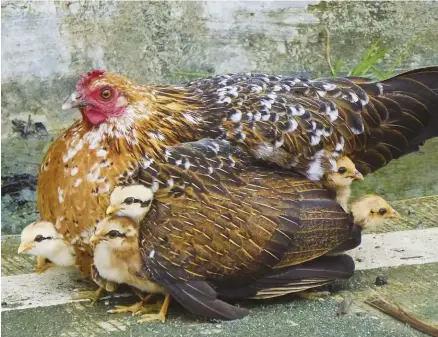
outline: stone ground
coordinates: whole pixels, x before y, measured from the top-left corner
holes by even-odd
[[[90,285],[82,280],[73,270],[52,269],[42,275],[33,274],[33,257],[16,255],[19,237],[15,236],[3,236],[2,242],[2,331],[7,337],[48,336],[78,337],[83,336],[205,336],[258,336],[262,335],[289,336],[398,336],[403,337],[424,335],[363,303],[370,296],[382,296],[387,300],[396,302],[429,324],[438,326],[438,229],[436,223],[438,215],[438,196],[395,201],[391,204],[404,216],[402,220],[382,227],[379,234],[367,234],[364,238],[361,250],[352,251],[352,255],[359,259],[354,277],[347,282],[337,283],[330,288],[331,294],[327,297],[314,300],[307,300],[292,296],[260,302],[256,301],[243,301],[240,305],[251,309],[250,315],[242,320],[230,322],[209,321],[189,315],[176,303],[171,304],[167,323],[137,323],[138,318],[125,314],[110,314],[105,312],[116,304],[133,303],[135,297],[105,297],[96,306],[90,307],[89,302],[72,302],[71,297],[79,290],[90,289]],[[337,317],[336,312],[340,303],[348,297],[354,300],[347,315]],[[378,275],[386,276],[388,285],[379,287],[374,284]],[[370,254],[380,259],[369,260]]]

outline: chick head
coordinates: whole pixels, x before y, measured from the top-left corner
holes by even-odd
[[[337,160],[336,165],[337,163],[337,168],[336,172],[327,173],[326,178],[327,182],[328,182],[335,187],[343,187],[350,186],[354,180],[363,180],[364,178],[362,174],[357,170],[355,165],[350,158],[346,156],[342,156]]]
[[[37,221],[30,224],[24,228],[21,234],[21,242],[17,253],[24,253],[32,255],[45,257],[58,264],[65,265],[70,265],[74,263],[74,251],[70,244],[65,241],[63,236],[56,229],[53,223],[45,221]]]
[[[109,216],[98,222],[95,228],[94,234],[90,239],[90,243],[96,250],[99,245],[114,250],[126,249],[131,248],[134,243],[134,245],[138,244],[138,224],[132,219],[128,217],[118,216]]]
[[[376,195],[367,195],[363,197],[358,199],[352,203],[351,208],[351,212],[353,216],[355,223],[360,226],[364,229],[373,229],[384,222],[385,220],[396,219],[400,218],[400,214],[389,205],[388,202],[381,197]]]
[[[141,184],[133,184],[135,185],[121,186],[116,187],[111,194],[110,199],[110,205],[106,211],[107,215],[112,215],[125,216],[130,218],[139,223],[150,210],[154,194],[151,189]]]

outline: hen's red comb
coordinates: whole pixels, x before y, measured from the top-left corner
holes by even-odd
[[[77,84],[77,89],[82,88],[88,86],[91,82],[105,73],[105,70],[93,70],[87,73],[88,74],[81,75],[81,78]]]

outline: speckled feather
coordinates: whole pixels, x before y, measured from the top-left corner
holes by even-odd
[[[172,179],[172,185],[162,185],[155,193],[152,208],[141,224],[141,251],[148,272],[154,281],[160,284],[192,312],[206,315],[199,306],[193,305],[192,297],[202,302],[192,291],[212,285],[220,285],[224,294],[229,286],[250,284],[261,277],[270,275],[278,270],[314,259],[327,253],[351,238],[352,220],[334,200],[334,196],[320,185],[294,173],[280,170],[275,172],[252,165],[248,154],[231,146],[226,141],[212,140],[203,140],[166,148],[168,164],[157,167],[149,166],[140,168],[133,180],[151,186],[156,178],[163,182]],[[288,282],[286,277],[279,281],[284,290],[276,296],[332,281],[321,274],[319,281],[307,280]],[[223,315],[213,317],[227,319],[226,310]],[[184,165],[184,159],[190,160],[191,166]]]
[[[222,137],[243,143],[252,154],[266,161],[274,162],[286,168],[290,167],[312,179],[318,180],[325,173],[333,169],[329,159],[337,157],[341,154],[350,156],[359,166],[361,173],[366,174],[386,165],[389,161],[411,151],[426,139],[421,137],[431,122],[435,123],[435,129],[438,129],[438,112],[436,107],[438,103],[438,67],[432,67],[412,71],[379,83],[363,78],[335,78],[312,81],[291,77],[246,74],[222,75],[190,82],[185,89],[194,92],[208,107],[200,113],[208,129],[205,135]]]
[[[385,165],[392,159],[416,149],[424,140],[437,135],[437,67],[432,67],[413,71],[379,83],[360,78],[310,81],[288,77],[244,74],[219,76],[194,81],[184,86],[140,86],[118,74],[98,71],[83,77],[82,82],[94,81],[92,85],[107,85],[119,88],[129,105],[123,117],[112,117],[98,125],[92,125],[81,108],[83,120],[77,122],[59,136],[48,150],[41,164],[38,182],[38,206],[42,219],[56,224],[58,230],[74,243],[84,271],[89,270],[89,253],[88,238],[95,223],[104,217],[109,200],[109,192],[115,185],[129,180],[129,176],[141,165],[153,159],[157,165],[165,163],[163,147],[210,137],[225,138],[238,144],[242,150],[266,162],[276,163],[317,180],[325,173],[333,169],[331,158],[341,154],[348,155],[364,175]]]

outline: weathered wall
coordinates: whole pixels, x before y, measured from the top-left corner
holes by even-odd
[[[396,64],[396,71],[438,63],[438,2],[368,2],[268,1],[137,2],[81,1],[15,1],[2,1],[2,176],[28,172],[34,180],[41,156],[53,136],[79,116],[77,112],[64,112],[60,110],[61,103],[70,94],[79,75],[92,69],[101,68],[120,72],[140,82],[156,82],[173,83],[214,73],[251,71],[287,74],[297,72],[330,75],[326,56],[326,31],[330,31],[332,63],[340,65],[341,72],[348,72],[357,64],[371,44],[378,41],[389,50],[378,67],[386,70]],[[362,192],[378,192],[391,199],[396,199],[438,193],[438,176],[429,168],[438,166],[438,141],[427,144],[428,155],[414,154],[392,166],[378,172],[359,185]],[[38,217],[35,205],[35,192],[25,189],[2,197],[2,231],[12,233],[19,231],[23,226]],[[41,139],[30,138],[24,139],[12,129],[12,119],[26,120],[30,114],[34,122],[42,121],[52,135]],[[406,175],[419,167],[423,170],[413,179],[406,179]]]
[[[176,82],[200,74],[246,71],[259,71],[277,73],[306,72],[329,73],[325,55],[325,27],[331,32],[333,61],[343,58],[345,72],[359,59],[372,42],[380,39],[390,50],[384,61],[390,66],[394,58],[416,39],[420,39],[401,66],[405,68],[438,63],[438,4],[423,2],[358,2],[324,3],[295,1],[267,2],[246,1],[206,2],[145,2],[71,1],[25,2],[2,1],[2,137],[11,135],[11,119],[19,117],[25,119],[32,113],[36,121],[41,120],[52,130],[69,124],[74,116],[59,112],[60,102],[69,94],[79,74],[94,68],[103,68],[121,72],[143,82]]]

